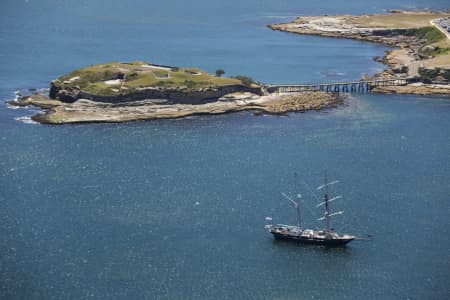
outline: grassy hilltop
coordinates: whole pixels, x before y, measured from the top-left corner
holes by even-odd
[[[227,85],[247,85],[237,78],[218,77],[197,68],[183,68],[162,66],[150,64],[142,61],[137,61],[129,63],[111,62],[111,63],[95,65],[76,70],[70,73],[60,77],[51,83],[55,86],[63,89],[70,88],[75,88],[90,93],[103,96],[125,95],[133,92],[139,89],[150,88],[177,88],[198,89],[216,87]]]

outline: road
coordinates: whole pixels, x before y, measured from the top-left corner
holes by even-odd
[[[430,24],[437,28],[439,30],[446,35],[447,39],[450,39],[450,34],[447,30],[442,27],[435,21],[439,20],[437,19],[433,20],[430,20]]]

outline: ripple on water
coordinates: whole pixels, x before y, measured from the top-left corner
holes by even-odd
[[[22,122],[26,124],[40,124],[37,122],[32,120],[30,116],[23,116],[14,118],[16,120]]]

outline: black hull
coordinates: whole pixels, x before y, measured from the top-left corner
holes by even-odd
[[[348,243],[354,239],[355,238],[341,239],[337,239],[315,238],[306,238],[297,236],[285,235],[280,233],[272,232],[272,233],[276,239],[285,240],[299,243],[304,244],[319,245],[331,247],[335,247],[344,246]]]

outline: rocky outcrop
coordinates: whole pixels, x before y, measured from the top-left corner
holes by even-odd
[[[34,95],[21,97],[17,99],[8,101],[6,102],[10,105],[19,107],[34,106],[44,109],[48,109],[56,107],[56,106],[63,105],[63,103],[57,100],[50,99],[42,94],[36,93]]]

